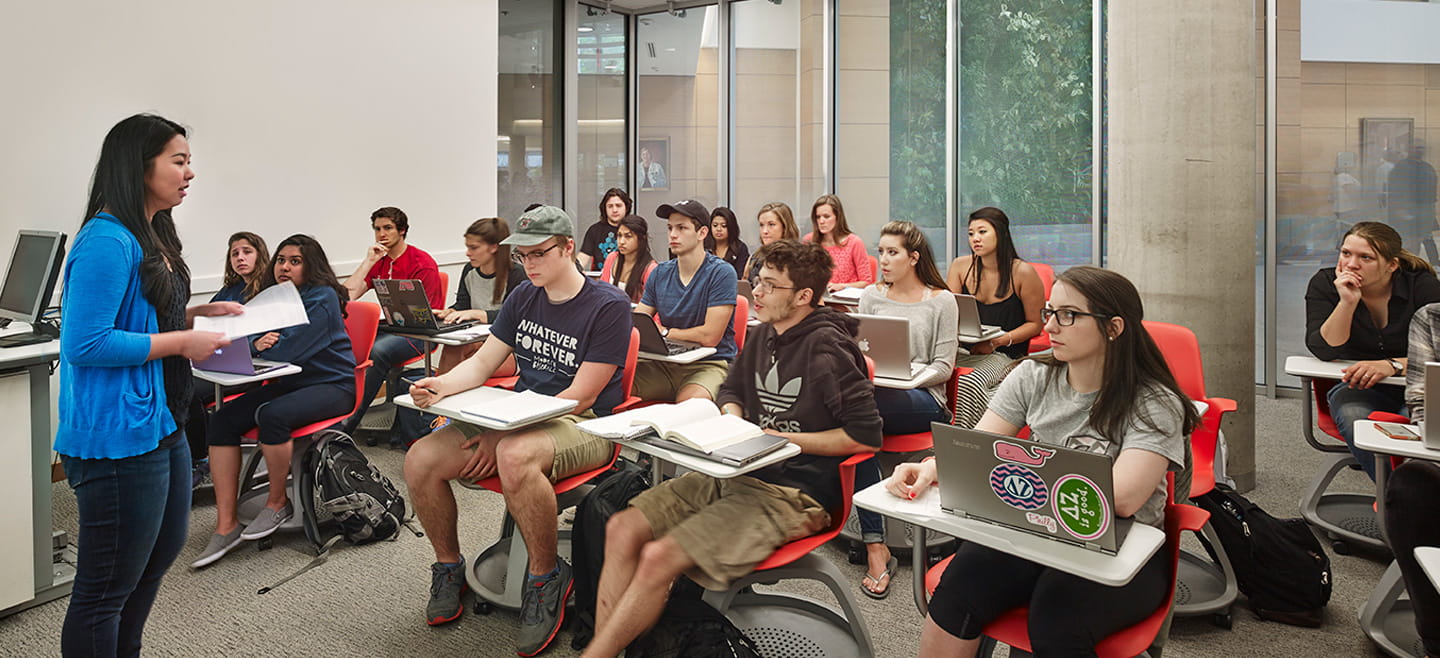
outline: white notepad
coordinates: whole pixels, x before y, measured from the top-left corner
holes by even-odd
[[[462,413],[490,423],[507,427],[518,427],[537,420],[554,417],[573,410],[576,405],[576,401],[540,394],[529,390],[508,396],[479,403],[462,409]]]

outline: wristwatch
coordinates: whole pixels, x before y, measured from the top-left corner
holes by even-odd
[[[660,333],[660,334],[663,338],[667,337],[670,332],[670,328],[666,327]]]
[[[1387,363],[1392,367],[1394,371],[1394,375],[1397,376],[1404,372],[1404,368],[1399,362],[1394,359],[1387,359]]]

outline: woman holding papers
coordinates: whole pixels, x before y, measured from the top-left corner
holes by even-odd
[[[1114,514],[1163,529],[1167,471],[1179,471],[1186,462],[1185,438],[1199,423],[1196,411],[1180,391],[1159,350],[1142,325],[1143,307],[1134,285],[1117,273],[1089,266],[1073,268],[1058,276],[1043,317],[1054,347],[1053,354],[1023,360],[1001,384],[977,429],[1011,437],[1028,425],[1035,441],[1108,454],[1113,459]],[[1093,655],[1095,641],[1139,621],[1161,605],[1169,586],[1169,565],[1163,551],[1150,559],[1127,585],[1112,588],[970,542],[960,547],[933,595],[921,636],[920,656],[968,656],[976,654],[982,627],[1011,609],[1028,605],[1030,636],[1035,656]],[[916,498],[937,479],[934,459],[917,464],[901,464],[885,487],[901,498]]]
[[[59,371],[59,419],[54,446],[76,498],[79,518],[77,570],[61,637],[61,650],[65,656],[139,654],[143,629],[163,576],[185,543],[190,503],[190,450],[183,434],[193,382],[188,360],[204,358],[228,342],[222,334],[189,330],[195,316],[241,313],[241,305],[226,301],[187,308],[190,280],[171,210],[182,202],[193,175],[185,128],[162,117],[141,114],[120,121],[105,135],[84,218],[64,266]]]
[[[1353,424],[1375,411],[1405,413],[1403,387],[1380,384],[1384,379],[1405,373],[1409,328],[1417,309],[1440,300],[1440,283],[1429,263],[1402,248],[1401,236],[1390,226],[1377,222],[1360,222],[1351,227],[1343,237],[1337,266],[1321,268],[1310,280],[1306,293],[1306,345],[1317,358],[1324,360],[1344,359],[1357,361],[1343,370],[1342,382],[1330,388],[1327,395],[1333,421],[1363,470],[1374,480],[1374,456],[1353,446]]]
[[[969,353],[957,357],[956,366],[972,369],[958,380],[954,424],[964,427],[974,427],[984,412],[995,387],[1014,359],[1023,357],[1028,353],[1030,340],[1042,331],[1040,314],[1044,301],[1043,283],[1033,267],[1018,257],[1010,234],[1008,217],[999,208],[985,207],[970,214],[968,233],[972,254],[958,258],[950,265],[946,279],[951,292],[975,295],[982,323],[1001,327],[1006,333],[989,341],[965,345]]]
[[[337,279],[320,244],[308,235],[293,235],[282,242],[275,253],[271,270],[264,277],[261,289],[290,281],[298,288],[309,322],[262,335],[252,341],[252,352],[264,358],[300,365],[301,373],[276,380],[233,400],[212,415],[209,434],[211,467],[215,490],[217,518],[215,531],[192,567],[200,568],[217,561],[242,541],[268,537],[294,514],[285,489],[292,456],[291,430],[323,419],[342,416],[355,406],[354,357],[344,322],[343,300],[349,296]],[[265,506],[249,525],[240,527],[237,512],[241,434],[257,427],[260,446],[269,474],[269,491]]]
[[[825,248],[835,263],[828,289],[831,293],[846,288],[863,288],[875,282],[875,274],[869,260],[863,240],[849,229],[844,210],[839,197],[828,194],[818,198],[813,205],[810,216],[812,231],[804,236],[803,241],[813,241]]]
[[[903,317],[909,320],[910,362],[924,366],[913,378],[916,385],[912,390],[875,387],[874,396],[883,424],[883,435],[929,433],[931,422],[950,422],[950,413],[946,408],[946,385],[952,373],[957,343],[957,306],[936,266],[932,250],[922,231],[912,223],[893,221],[882,227],[878,248],[881,282],[866,288],[859,301],[860,313]],[[873,598],[883,598],[887,593],[895,561],[884,541],[883,517],[867,510],[857,510],[869,563],[869,571],[862,584],[863,591]],[[861,489],[881,481],[879,462],[873,458],[857,466],[855,487]]]

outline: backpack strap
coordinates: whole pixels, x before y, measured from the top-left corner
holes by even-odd
[[[262,595],[272,591],[282,585],[327,561],[330,549],[343,537],[338,534],[329,539],[321,548],[318,554],[310,562],[293,573],[285,577],[269,586],[260,588],[257,592],[257,595]]]

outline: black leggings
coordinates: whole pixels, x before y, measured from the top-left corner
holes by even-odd
[[[264,386],[227,403],[210,417],[208,445],[223,446],[239,446],[242,433],[258,427],[259,442],[266,445],[279,445],[289,441],[293,430],[318,421],[343,415],[352,410],[355,403],[354,383],[308,385],[299,387],[287,386],[282,381]]]
[[[1387,482],[1385,526],[1391,548],[1400,569],[1415,612],[1415,623],[1427,655],[1440,657],[1440,595],[1414,558],[1414,549],[1419,546],[1440,546],[1440,502],[1440,463],[1412,460],[1399,466]]]
[[[1141,621],[1160,606],[1169,588],[1169,558],[1161,550],[1145,564],[1130,583],[1121,587],[1110,587],[972,543],[962,544],[942,577],[929,604],[929,617],[943,630],[961,639],[979,638],[985,625],[1012,609],[1028,605],[1029,634],[1034,656],[1041,658],[1048,656],[1094,656],[1094,646],[1107,636]]]

